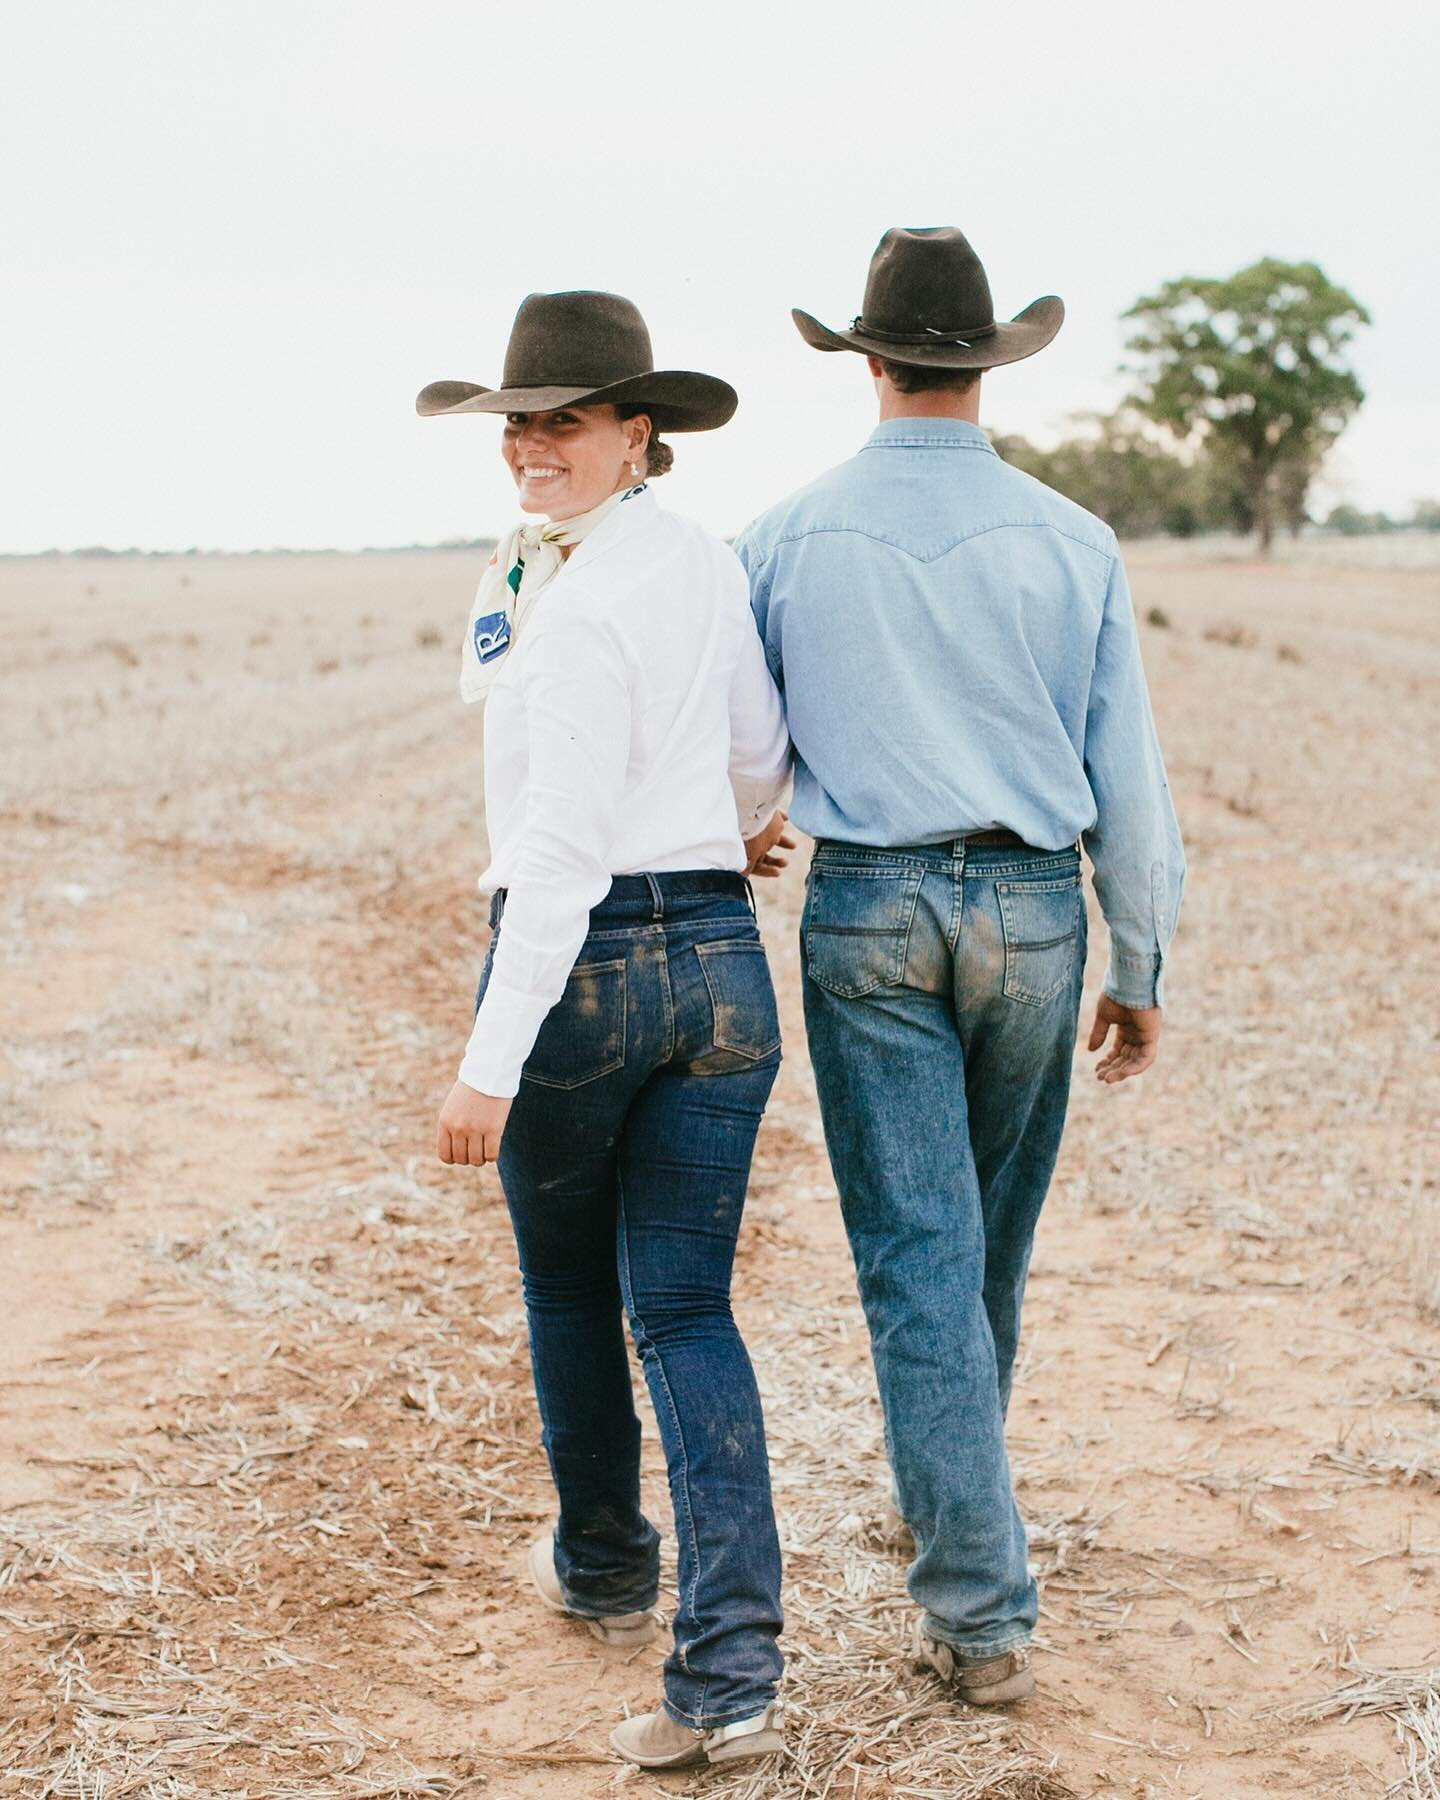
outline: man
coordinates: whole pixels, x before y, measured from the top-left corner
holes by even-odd
[[[1102,1082],[1127,1080],[1153,1064],[1161,1029],[1163,966],[1180,904],[1185,863],[1147,697],[1132,606],[1114,534],[1103,523],[998,458],[978,426],[981,373],[1041,350],[1061,326],[1063,303],[1043,297],[1007,324],[995,322],[985,270],[958,229],[888,230],[872,258],[862,314],[839,332],[796,310],[796,326],[813,348],[865,355],[879,400],[880,423],[860,453],[760,518],[738,542],[771,669],[784,692],[797,761],[793,819],[817,841],[802,925],[807,1029],[828,1146],[869,1326],[898,1504],[916,1540],[909,1591],[922,1608],[921,1651],[967,1703],[1002,1704],[1034,1691],[1026,1650],[1038,1609],[1003,1441],[1031,1242],[1061,1141],[1081,992],[1087,926],[1077,839],[1085,843],[1111,940],[1109,970],[1089,1038]]]

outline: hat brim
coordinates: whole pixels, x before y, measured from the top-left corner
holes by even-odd
[[[689,371],[662,371],[639,375],[598,387],[559,386],[489,389],[465,381],[439,381],[426,386],[416,398],[416,412],[422,416],[468,413],[544,412],[584,404],[643,404],[650,413],[656,430],[674,432],[711,430],[727,424],[738,406],[738,395],[729,384],[717,378]]]
[[[985,369],[1022,360],[1047,346],[1057,334],[1065,315],[1064,303],[1056,296],[1045,296],[1033,302],[1010,322],[997,324],[989,335],[969,343],[899,344],[854,331],[834,331],[800,309],[792,309],[792,317],[802,337],[811,347],[824,351],[849,351],[871,355],[909,366],[960,369]]]

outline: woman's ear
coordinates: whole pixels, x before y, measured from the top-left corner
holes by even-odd
[[[650,417],[644,414],[638,414],[625,421],[627,432],[627,454],[637,462],[644,454],[652,434],[652,425]]]

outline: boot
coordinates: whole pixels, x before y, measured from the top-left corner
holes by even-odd
[[[610,1744],[621,1757],[641,1768],[668,1769],[751,1759],[780,1751],[784,1745],[780,1729],[781,1703],[774,1702],[760,1714],[709,1730],[682,1725],[663,1709],[623,1721],[610,1735]]]
[[[657,1623],[654,1613],[647,1611],[612,1615],[592,1616],[573,1612],[567,1603],[555,1568],[553,1530],[535,1540],[528,1553],[528,1570],[534,1586],[543,1603],[551,1610],[582,1621],[594,1637],[607,1644],[627,1648],[636,1648],[650,1643],[656,1635]]]

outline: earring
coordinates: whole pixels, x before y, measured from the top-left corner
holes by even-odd
[[[638,465],[632,461],[629,466],[632,476],[638,476],[639,472]]]

